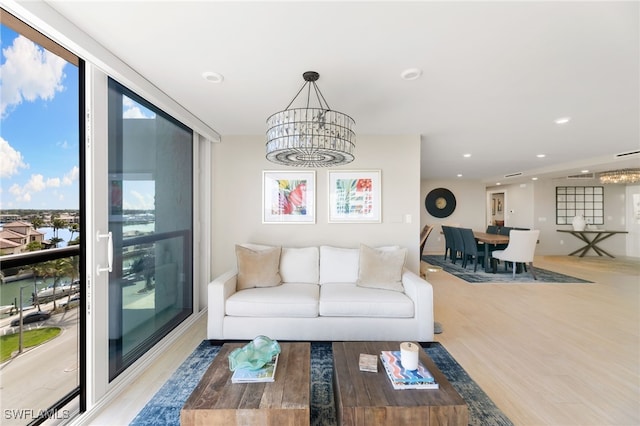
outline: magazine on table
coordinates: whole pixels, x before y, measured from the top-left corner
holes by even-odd
[[[387,374],[395,389],[413,389],[417,388],[430,389],[437,389],[439,387],[433,376],[423,364],[419,361],[417,370],[407,370],[402,367],[400,351],[382,351],[380,358]]]
[[[231,377],[232,383],[247,383],[270,382],[274,381],[278,359],[278,355],[275,355],[272,360],[260,368],[255,370],[245,369],[236,369]]]

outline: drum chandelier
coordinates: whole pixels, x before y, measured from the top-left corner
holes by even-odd
[[[305,82],[289,104],[285,109],[270,116],[267,120],[267,127],[266,158],[270,161],[281,165],[301,167],[322,167],[337,166],[347,164],[354,160],[355,134],[353,130],[354,120],[348,115],[331,109],[317,86],[316,82],[319,78],[319,74],[314,71],[308,71],[302,74]],[[306,108],[289,108],[305,88],[307,89]],[[319,106],[311,108],[312,89]]]

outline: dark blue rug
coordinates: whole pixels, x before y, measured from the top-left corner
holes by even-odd
[[[505,271],[504,264],[498,265],[495,274],[485,272],[483,267],[479,265],[476,272],[473,271],[473,265],[469,263],[466,268],[462,268],[460,259],[455,265],[448,259],[444,261],[444,255],[423,255],[422,260],[429,264],[442,267],[444,271],[453,275],[470,283],[538,283],[543,284],[552,283],[577,284],[592,283],[594,282],[539,268],[534,266],[537,279],[536,281],[529,271],[522,273],[517,273],[514,280],[512,270]]]
[[[180,426],[180,410],[218,352],[221,346],[213,346],[207,341],[203,341],[175,372],[131,422],[132,426],[148,426],[171,425]],[[476,426],[505,426],[513,424],[470,377],[440,343],[427,343],[424,349],[466,402],[469,409],[469,424]],[[336,425],[336,416],[334,404],[332,377],[332,348],[329,342],[312,342],[311,350],[311,424],[318,426]]]

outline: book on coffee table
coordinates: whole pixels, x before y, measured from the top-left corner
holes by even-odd
[[[272,360],[260,368],[255,370],[246,369],[236,369],[231,378],[232,383],[247,383],[270,382],[274,381],[278,359],[278,355],[275,355]]]
[[[401,365],[400,351],[382,351],[380,356],[382,363],[394,389],[439,389],[439,386],[434,377],[423,364],[419,361],[417,370],[407,370]]]

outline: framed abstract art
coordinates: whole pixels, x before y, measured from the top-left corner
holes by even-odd
[[[315,224],[315,171],[304,172],[292,171],[263,171],[263,195],[262,222],[277,224]]]
[[[380,170],[364,170],[360,171],[328,171],[329,200],[329,223],[381,223],[381,174]]]

